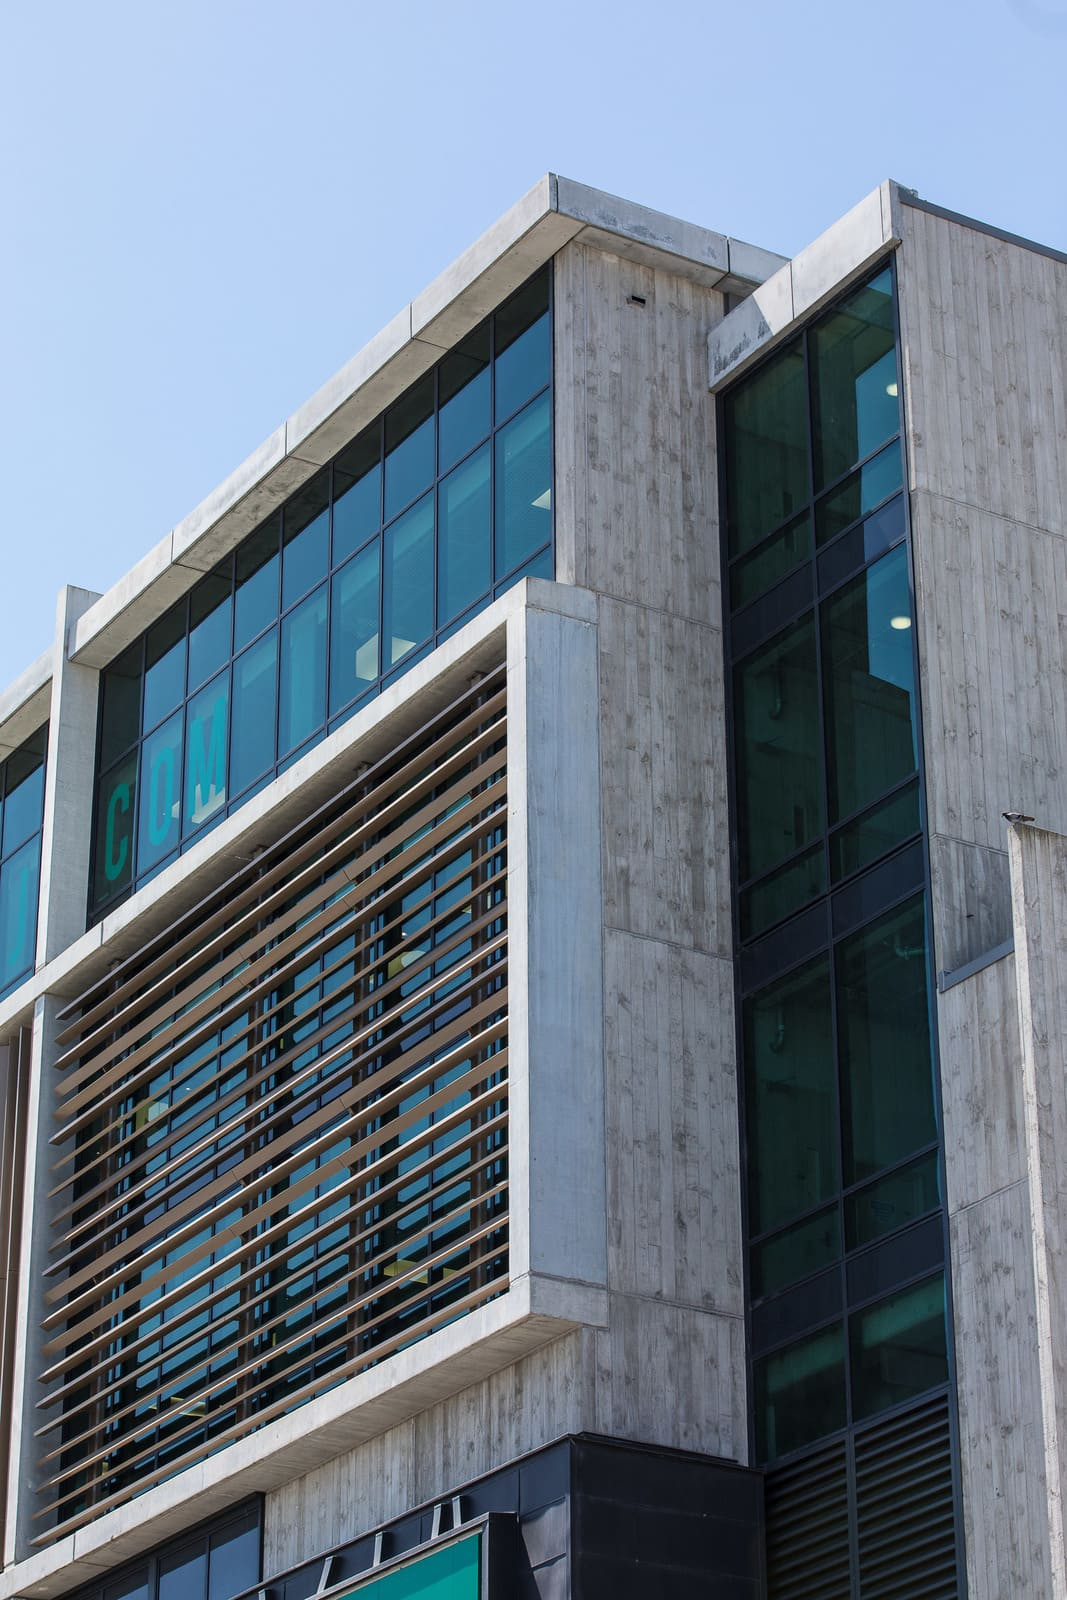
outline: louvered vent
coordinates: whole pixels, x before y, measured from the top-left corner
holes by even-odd
[[[43,1343],[46,1420],[40,1432],[46,1543],[487,1301],[507,1287],[507,1011],[505,690],[502,670],[435,716],[329,806],[246,867],[220,891],[70,1008],[60,1073],[54,1190],[58,1213]]]
[[[845,1443],[841,1441],[782,1469],[767,1473],[765,1488],[768,1600],[850,1600],[848,1491]]]
[[[955,1600],[958,1593],[948,1401],[944,1398],[857,1435],[855,1445],[858,1544],[861,1600]]]

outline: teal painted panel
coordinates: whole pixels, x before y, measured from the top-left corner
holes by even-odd
[[[481,1535],[477,1534],[448,1545],[396,1570],[362,1583],[345,1596],[343,1600],[480,1600]]]

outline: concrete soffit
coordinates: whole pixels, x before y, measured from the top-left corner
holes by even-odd
[[[292,493],[508,295],[575,238],[734,293],[746,293],[783,266],[784,257],[549,173],[410,303],[313,396],[269,436],[234,472],[71,626],[66,642],[67,655],[80,665],[101,669]],[[3,736],[4,707],[22,689],[21,677],[0,700],[0,740]]]
[[[729,313],[709,334],[709,388],[716,392],[786,337],[800,319],[809,317],[901,241],[902,190],[897,183],[887,180],[798,254],[765,279],[742,304]]]
[[[48,719],[50,714],[53,665],[53,652],[50,648],[40,656],[11,683],[0,695],[0,761],[4,760]]]

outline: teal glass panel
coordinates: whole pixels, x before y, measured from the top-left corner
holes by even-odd
[[[819,699],[814,619],[810,613],[743,662],[736,670],[734,692],[740,874],[742,881],[762,874],[821,835],[823,828],[823,781],[820,741]]]
[[[144,689],[144,729],[151,729],[184,699],[186,675],[186,608],[183,602],[176,606],[148,632],[146,640],[146,659]]]
[[[496,459],[495,503],[495,571],[498,579],[523,563],[552,538],[551,395],[545,394],[498,432],[495,439]]]
[[[237,795],[272,766],[275,760],[275,741],[277,674],[277,630],[260,640],[235,661],[233,668],[229,785],[231,795]]]
[[[2,781],[5,789],[0,837],[0,855],[8,856],[42,827],[44,804],[44,748],[48,730],[43,730],[16,750],[4,764]]]
[[[9,858],[0,870],[0,992],[33,970],[35,956],[40,858],[40,837],[35,837]]]
[[[281,632],[281,661],[278,752],[280,758],[306,741],[325,722],[327,590],[325,584],[283,620]]]
[[[839,1187],[836,1087],[828,958],[823,957],[772,984],[745,1002],[743,1012],[747,1122],[749,1232],[755,1236],[777,1227],[833,1198]]]
[[[434,405],[434,379],[432,373],[406,393],[385,415],[385,469],[384,514],[387,522],[424,491],[432,482],[435,470]]]
[[[380,671],[379,646],[379,612],[380,548],[377,539],[334,575],[332,586],[330,680],[329,704],[331,716],[372,685]]]
[[[538,276],[497,312],[495,319],[495,419],[499,425],[549,382],[551,370],[551,330],[548,314],[549,276],[545,273]]]
[[[137,758],[135,751],[100,779],[95,838],[93,904],[102,904],[128,888],[132,880]]]
[[[831,877],[834,882],[862,869],[920,831],[919,785],[917,779],[887,799],[875,805],[841,829],[831,839]]]
[[[906,547],[901,545],[835,594],[821,609],[827,752],[827,785],[831,824],[861,809],[916,770],[918,759],[911,615]]]
[[[142,640],[138,640],[109,666],[102,675],[100,764],[103,768],[109,766],[135,742],[141,731],[141,686],[143,658]]]
[[[555,572],[553,551],[550,546],[539,552],[497,586],[497,593],[502,593],[524,578],[533,577],[552,580]]]
[[[442,361],[438,370],[438,472],[443,474],[487,436],[491,425],[491,389],[489,331],[487,324],[470,336]]]
[[[324,471],[286,502],[283,513],[282,586],[282,610],[286,609],[326,576],[329,564],[329,473]]]
[[[442,625],[452,620],[489,589],[491,582],[491,546],[490,446],[486,445],[443,480],[438,488],[438,622]]]
[[[931,1152],[848,1197],[845,1202],[845,1229],[848,1248],[854,1249],[870,1243],[939,1208],[941,1201],[937,1152]]]
[[[840,1259],[841,1253],[839,1214],[836,1206],[822,1211],[752,1248],[750,1263],[750,1282],[752,1299],[759,1299],[778,1292]]]
[[[392,1571],[369,1577],[347,1591],[339,1600],[481,1600],[481,1535],[474,1535],[446,1545]]]
[[[891,271],[887,267],[818,323],[810,335],[811,376],[816,493],[899,431],[899,417]]]
[[[933,1143],[937,1135],[933,1089],[923,896],[918,895],[840,943],[836,952],[838,1044],[841,1067],[845,1184],[858,1183]]]
[[[190,598],[190,621],[188,675],[188,689],[191,694],[217,672],[230,657],[233,607],[231,578],[227,575],[210,574],[194,589]]]
[[[234,651],[238,651],[277,618],[279,610],[279,557],[280,517],[276,516],[243,542],[236,552],[235,583]]]
[[[877,1303],[850,1318],[850,1353],[853,1416],[859,1421],[948,1382],[945,1291],[943,1273],[939,1274]]]
[[[434,515],[433,496],[427,495],[385,532],[383,563],[384,671],[394,666],[430,636],[434,626],[433,561]]]
[[[754,1363],[757,1456],[760,1463],[773,1460],[846,1426],[846,1413],[844,1328],[836,1325]]]
[[[180,711],[143,742],[138,814],[137,855],[137,876],[146,872],[178,847],[179,829],[182,717]]]
[[[803,350],[798,339],[726,396],[723,409],[729,544],[730,556],[737,556],[751,549],[784,521],[800,511],[810,497],[808,450],[808,416]]]
[[[825,852],[821,843],[800,857],[741,893],[740,901],[741,934],[743,939],[751,938],[798,910],[811,899],[825,892],[826,884]]]
[[[227,799],[226,767],[229,724],[229,671],[223,673],[192,699],[187,709],[185,763],[185,808],[183,826],[185,833],[194,831],[219,814]]]
[[[816,543],[821,547],[860,518],[866,516],[890,496],[898,492],[902,485],[902,460],[899,440],[895,442],[867,463],[840,486],[816,504]]]
[[[812,540],[810,515],[806,512],[757,550],[735,563],[730,572],[731,606],[736,609],[747,604],[771,588],[811,554]]]
[[[379,530],[381,521],[381,496],[380,429],[376,426],[359,436],[334,462],[333,541],[332,560],[338,566],[363,545]]]

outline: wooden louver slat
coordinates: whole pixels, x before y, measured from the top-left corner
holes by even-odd
[[[506,710],[502,669],[453,702],[301,827],[295,829],[65,1014],[55,1163],[52,1309],[45,1316],[40,1520],[45,1544],[507,1288],[507,1161]]]

